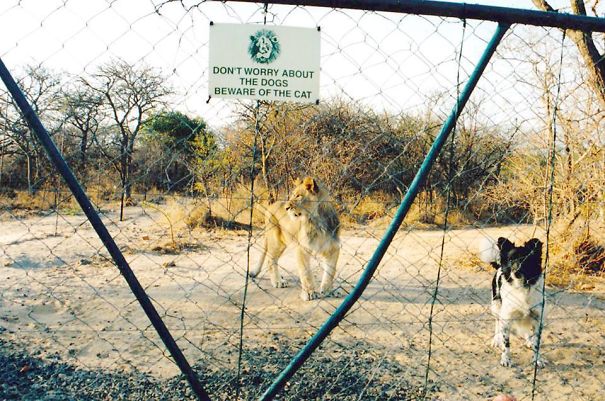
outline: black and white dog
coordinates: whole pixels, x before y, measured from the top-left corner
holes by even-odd
[[[523,245],[518,247],[506,238],[500,237],[495,243],[491,240],[487,243],[482,244],[480,252],[483,261],[491,264],[496,270],[492,283],[492,300],[491,309],[496,318],[495,331],[492,345],[503,350],[500,361],[501,365],[507,367],[511,366],[510,337],[511,330],[524,337],[528,346],[534,351],[534,362],[541,368],[545,363],[537,354],[538,340],[538,331],[543,311],[543,283],[544,277],[542,273],[542,242],[535,238],[529,240]]]

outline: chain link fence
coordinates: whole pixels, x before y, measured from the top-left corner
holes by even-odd
[[[269,4],[157,0],[25,1],[10,0],[0,3],[0,55],[75,174],[167,327],[212,400],[257,399],[336,309],[358,281],[435,138],[497,27],[494,22],[371,11]],[[368,287],[344,319],[287,384],[276,400],[485,400],[508,392],[521,400],[600,400],[605,390],[604,328],[605,188],[604,84],[596,79],[576,31],[513,25],[499,46]],[[4,87],[0,89],[0,399],[196,399],[194,394],[110,256]],[[210,22],[321,27],[321,99],[319,105],[225,100],[208,97],[208,35]],[[340,219],[340,253],[333,295],[303,302],[295,251],[289,247],[278,263],[287,287],[275,289],[265,268],[255,279],[248,275],[260,258],[268,203],[289,199],[296,178],[315,177],[329,192]],[[545,242],[546,310],[539,351],[549,363],[536,371],[531,352],[516,335],[511,338],[513,367],[500,367],[500,351],[491,347],[495,319],[490,310],[493,268],[477,256],[482,239],[505,237],[518,244],[535,237]],[[602,33],[586,37],[598,58],[602,52]],[[322,267],[312,258],[311,267],[319,280]],[[593,14],[603,15],[596,1]]]

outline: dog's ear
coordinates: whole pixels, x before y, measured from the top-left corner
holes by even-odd
[[[503,237],[499,237],[497,241],[497,245],[499,249],[501,254],[504,254],[514,248],[514,244],[509,240],[508,239]]]
[[[303,182],[299,179],[301,178],[296,178],[292,180],[292,183],[294,187],[300,186],[299,185]]]
[[[534,254],[541,257],[543,244],[539,239],[535,238],[533,238],[529,240],[524,244],[524,248],[532,254]]]
[[[513,243],[508,239],[503,237],[499,237],[497,241],[497,245],[500,252],[499,259],[500,265],[503,271],[510,267],[508,265],[509,257],[509,252],[515,247]]]
[[[317,184],[313,178],[309,176],[308,176],[304,178],[303,183],[308,191],[312,193],[316,193],[318,190]]]

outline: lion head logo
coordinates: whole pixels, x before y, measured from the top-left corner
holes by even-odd
[[[270,30],[263,30],[256,31],[254,35],[250,36],[250,43],[248,49],[248,53],[253,61],[263,64],[267,64],[272,62],[280,55],[280,44],[278,39],[274,32]]]

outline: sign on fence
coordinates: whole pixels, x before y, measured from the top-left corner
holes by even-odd
[[[319,99],[320,31],[316,28],[307,28],[246,24],[210,24],[209,59],[209,97],[301,102],[306,103],[317,103]]]

